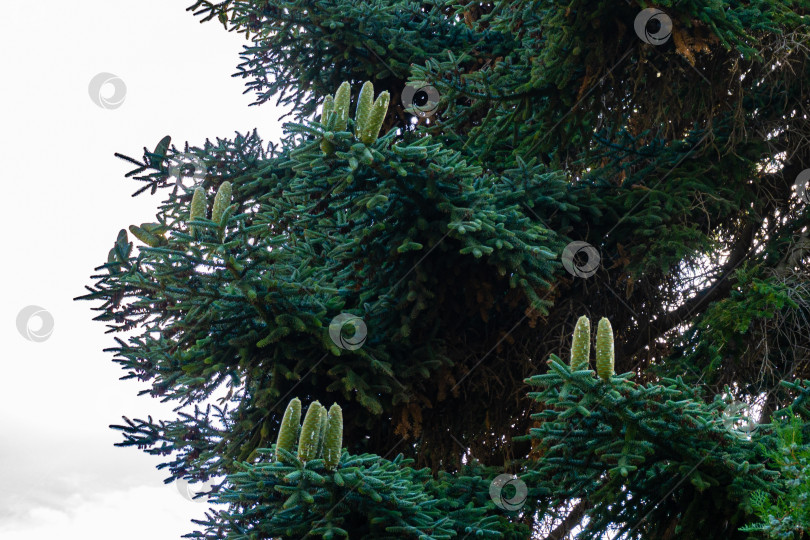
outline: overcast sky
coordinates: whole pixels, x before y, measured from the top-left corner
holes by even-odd
[[[215,22],[203,24],[186,9],[193,0],[85,0],[78,2],[43,0],[36,2],[5,2],[0,25],[2,84],[0,88],[0,156],[2,160],[3,296],[0,335],[3,347],[0,394],[0,537],[5,540],[80,539],[175,539],[195,529],[189,519],[202,517],[206,505],[185,500],[174,486],[161,483],[167,472],[154,469],[161,460],[134,449],[113,447],[121,436],[108,428],[122,417],[171,416],[168,407],[136,394],[144,383],[117,380],[124,373],[102,349],[115,344],[102,323],[92,321],[94,303],[71,301],[83,293],[95,266],[103,264],[120,228],[153,220],[161,195],[130,197],[139,184],[123,177],[132,167],[112,155],[116,151],[138,158],[168,133],[179,149],[186,140],[193,145],[257,128],[264,141],[280,139],[280,111],[271,105],[248,107],[254,95],[244,94],[244,79],[233,77],[243,39]],[[123,104],[107,110],[93,103],[87,90],[93,77],[102,72],[116,75],[127,86]],[[30,341],[17,330],[17,314],[31,305],[43,307],[53,318],[53,333],[43,341]],[[42,319],[34,317],[26,330],[37,332]],[[101,93],[110,98],[113,86],[106,86]]]

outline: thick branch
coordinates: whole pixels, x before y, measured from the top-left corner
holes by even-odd
[[[561,524],[552,531],[546,538],[546,540],[563,540],[573,528],[580,523],[588,507],[586,502],[584,499],[575,505],[569,514],[564,519]]]
[[[733,276],[736,269],[749,254],[757,228],[759,224],[753,222],[746,225],[728,258],[726,263],[719,272],[721,277],[713,284],[703,289],[676,309],[663,315],[640,328],[636,339],[626,344],[622,349],[622,355],[626,358],[630,358],[641,352],[642,349],[681,323],[707,307],[711,303],[728,295],[731,288],[731,282],[729,278]]]
[[[720,271],[720,278],[712,285],[699,292],[692,298],[682,304],[679,308],[641,326],[637,334],[637,339],[626,344],[622,349],[622,353],[626,359],[637,355],[648,345],[684,321],[705,309],[711,303],[728,295],[731,287],[729,278],[733,276],[733,271],[748,257],[756,233],[761,224],[761,220],[756,219],[748,222],[740,233],[727,262]],[[758,185],[767,186],[770,197],[765,198],[765,206],[758,210],[765,215],[773,214],[778,201],[787,201],[791,194],[792,186],[797,175],[805,169],[810,157],[806,152],[796,156],[778,172],[762,175],[757,180]]]

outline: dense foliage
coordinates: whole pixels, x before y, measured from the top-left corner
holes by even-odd
[[[87,294],[111,332],[137,331],[110,350],[129,377],[148,383],[143,393],[178,405],[175,419],[124,419],[121,444],[163,456],[171,479],[218,480],[212,509],[193,538],[400,537],[564,538],[576,529],[580,538],[747,538],[749,534],[802,534],[806,513],[780,525],[788,508],[806,499],[804,440],[810,442],[810,288],[808,284],[810,198],[797,178],[810,167],[810,1],[660,2],[657,12],[642,2],[520,0],[494,3],[327,0],[198,1],[188,9],[204,21],[215,21],[247,38],[238,72],[261,105],[273,98],[293,108],[283,141],[265,144],[255,132],[178,149],[167,136],[140,159],[118,155],[136,167],[127,176],[145,184],[137,192],[165,193],[154,222],[134,225],[122,230]],[[303,403],[340,403],[343,447],[338,464],[293,456],[289,432],[280,448],[275,444],[286,405],[296,395]],[[760,425],[740,433],[734,401],[753,405]],[[554,355],[574,351],[569,366]],[[796,447],[784,446],[787,424]],[[600,319],[593,335],[587,317]]]

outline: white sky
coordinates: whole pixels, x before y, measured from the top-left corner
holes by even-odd
[[[117,380],[125,373],[101,349],[115,345],[103,323],[91,321],[96,303],[71,301],[83,292],[94,267],[103,264],[120,228],[153,220],[160,196],[130,197],[139,184],[122,176],[133,167],[113,156],[116,151],[140,159],[145,145],[151,149],[167,133],[179,149],[187,139],[193,145],[257,128],[264,140],[280,139],[279,111],[270,105],[248,108],[254,94],[244,94],[244,79],[233,77],[243,39],[213,21],[205,24],[185,10],[193,0],[142,0],[135,2],[88,0],[79,1],[4,2],[0,26],[1,72],[0,155],[3,185],[0,225],[3,230],[3,296],[0,335],[5,353],[0,361],[0,534],[4,540],[77,539],[173,539],[196,529],[189,519],[202,518],[206,505],[184,500],[174,486],[161,483],[167,472],[154,469],[161,459],[131,448],[114,448],[121,435],[107,427],[121,421],[121,417],[172,417],[154,398],[136,396],[143,383]],[[21,309],[31,304],[44,307],[55,319],[54,333],[45,342],[27,342],[16,329],[16,318]],[[106,110],[94,104],[87,93],[90,80],[99,72],[110,72],[122,78],[128,90],[122,107]]]

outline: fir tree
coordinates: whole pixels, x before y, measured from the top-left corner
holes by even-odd
[[[123,228],[84,298],[101,302],[98,317],[111,331],[136,330],[140,333],[110,350],[129,377],[148,383],[143,392],[183,407],[174,419],[123,419],[121,444],[167,458],[168,480],[226,478],[213,490],[214,507],[191,538],[564,538],[577,528],[579,538],[746,538],[751,534],[802,534],[800,521],[782,528],[769,524],[808,493],[795,485],[805,454],[777,460],[787,427],[810,441],[810,297],[807,187],[798,182],[810,167],[808,1],[663,2],[655,9],[642,2],[383,2],[199,0],[189,10],[249,39],[238,69],[259,105],[272,99],[293,109],[281,144],[265,144],[255,132],[178,148],[166,137],[140,159],[117,154],[135,167],[129,174],[153,194],[170,189],[151,223]],[[173,164],[191,157],[207,167],[193,187],[174,181]],[[733,412],[733,400],[760,405],[755,431]],[[598,320],[591,363],[591,319]]]

